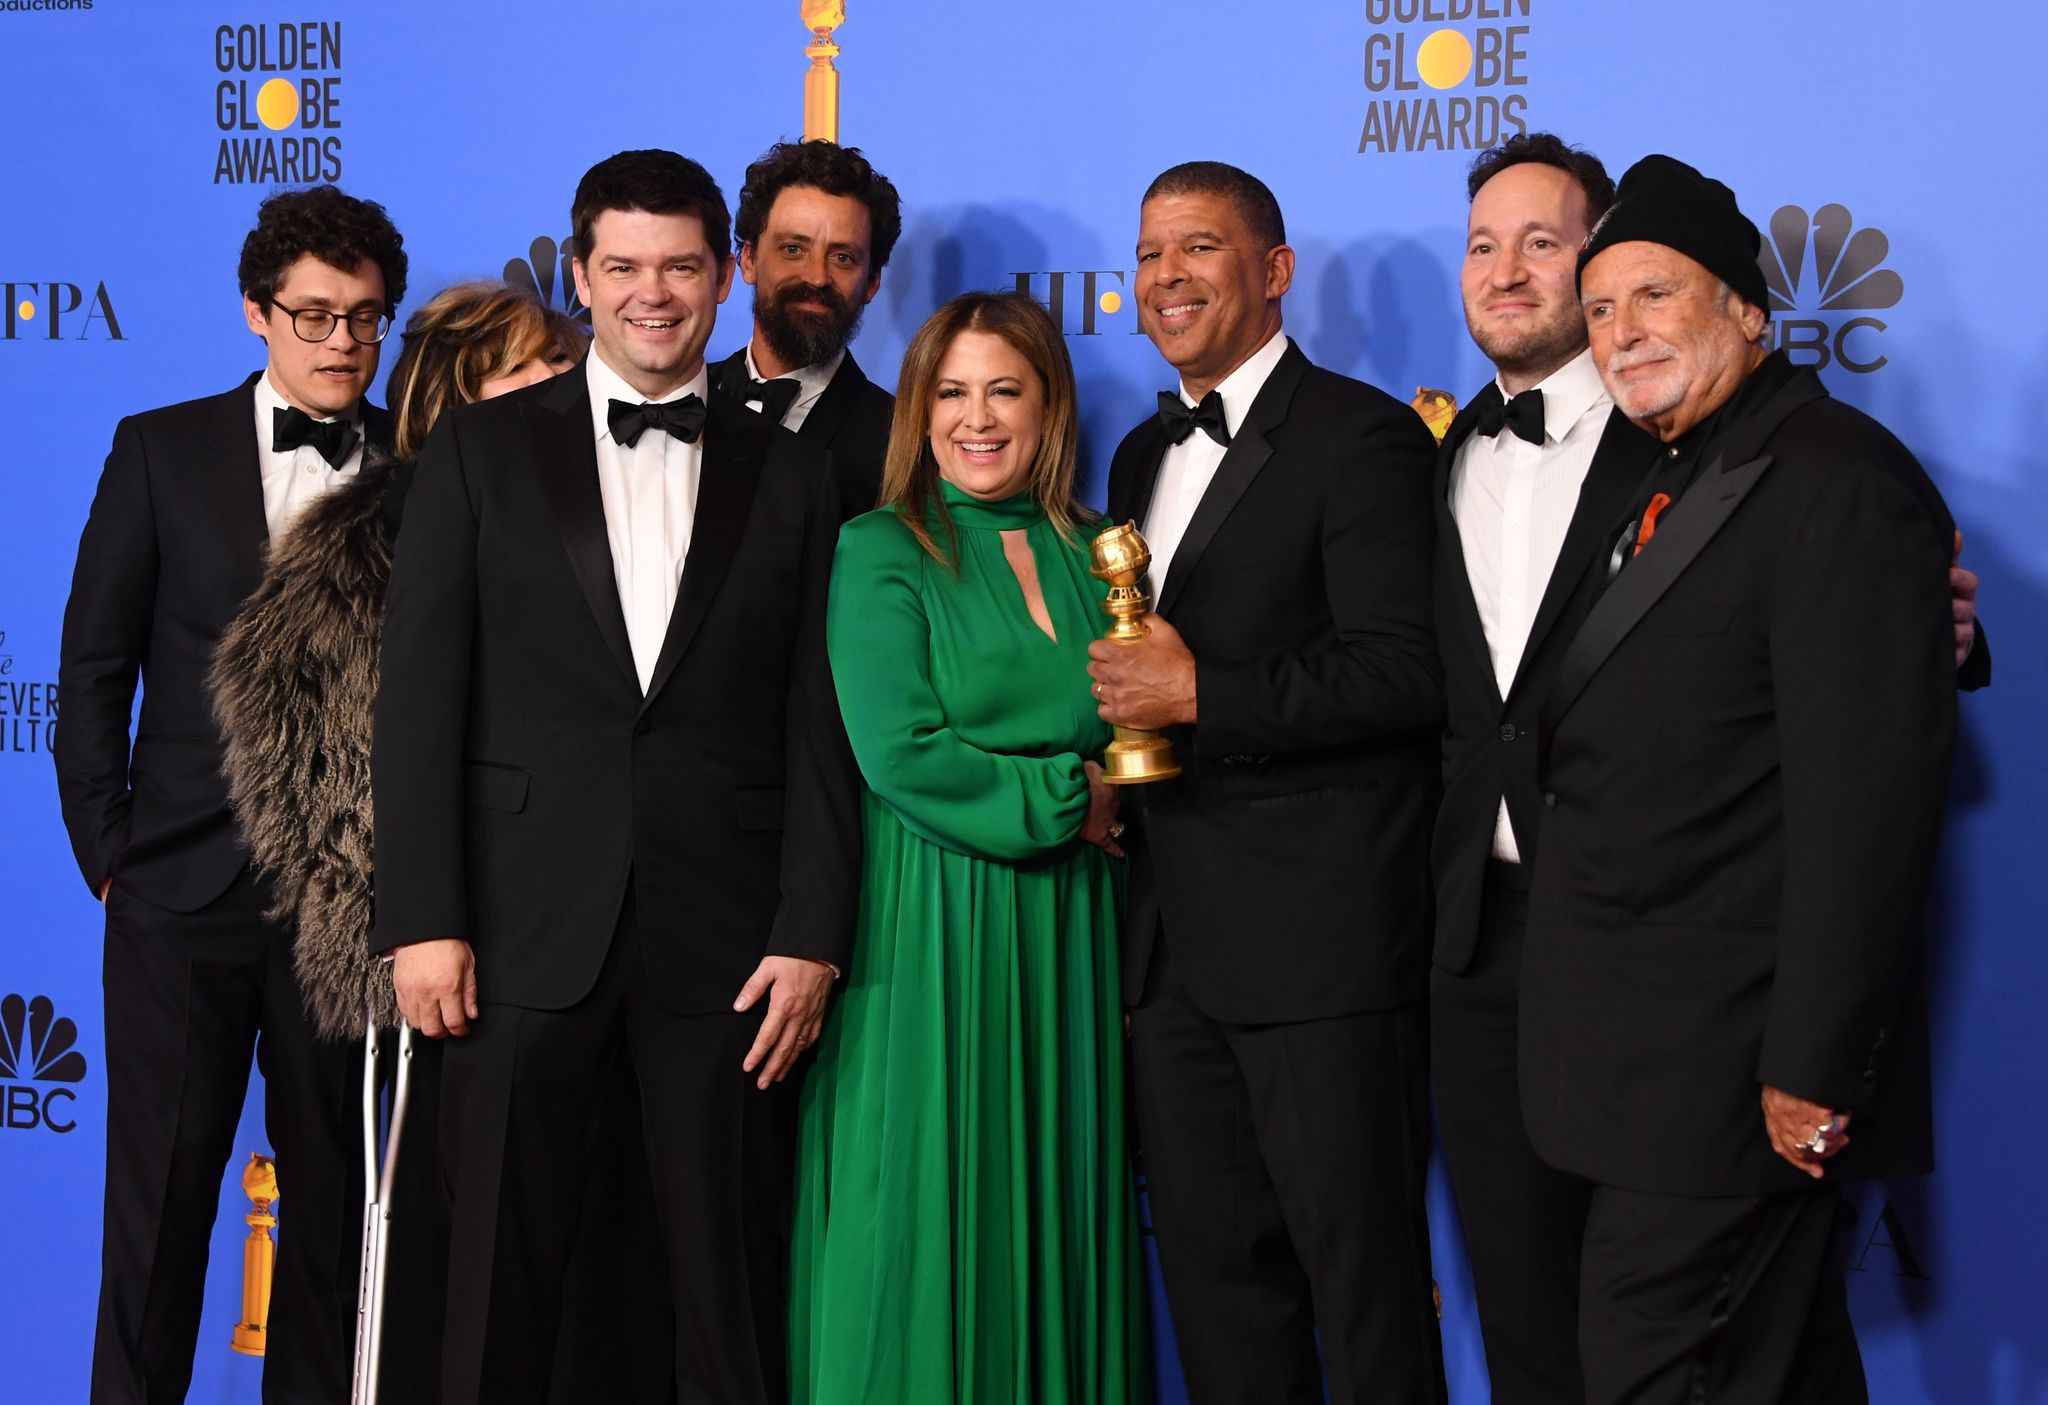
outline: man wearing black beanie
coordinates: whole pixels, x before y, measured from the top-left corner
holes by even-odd
[[[1956,679],[1947,578],[1953,526],[1939,495],[1908,451],[1872,419],[1830,398],[1814,372],[1769,351],[1757,233],[1725,186],[1666,156],[1632,167],[1578,259],[1579,286],[1595,359],[1616,406],[1662,447],[1596,559],[1605,580],[1538,713],[1544,836],[1532,880],[1520,1005],[1521,1105],[1535,1151],[1587,1189],[1578,1335],[1591,1405],[1662,1401],[1859,1402],[1868,1399],[1833,1243],[1840,1181],[1930,1170],[1931,1124],[1920,929],[1954,740]]]

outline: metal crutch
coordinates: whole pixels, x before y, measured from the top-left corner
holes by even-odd
[[[409,1092],[413,1030],[401,1021],[388,1131],[379,1172],[377,1066],[386,1032],[379,1027],[373,1003],[367,1025],[362,1098],[365,1197],[351,1405],[376,1405],[381,1351],[381,1322],[386,1287],[388,1238],[392,1216],[394,1183]]]

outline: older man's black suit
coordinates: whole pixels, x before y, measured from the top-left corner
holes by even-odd
[[[1793,1356],[1801,1370],[1841,1369],[1831,1395],[1801,1387],[1729,1398],[1856,1399],[1861,1384],[1826,1243],[1832,1204],[1768,1145],[1758,1101],[1764,1084],[1854,1114],[1849,1147],[1828,1163],[1827,1181],[1908,1174],[1931,1167],[1929,1084],[1919,971],[1921,921],[1941,820],[1954,729],[1956,688],[1946,578],[1952,528],[1938,494],[1896,439],[1777,355],[1766,360],[1714,421],[1698,469],[1642,554],[1628,561],[1592,607],[1540,706],[1543,835],[1534,873],[1521,990],[1520,1083],[1528,1133],[1541,1157],[1591,1187],[1582,1342],[1590,1400],[1622,1399],[1672,1365],[1673,1340],[1617,1330],[1602,1305],[1643,1286],[1629,1245],[1654,1218],[1659,1243],[1738,1214],[1819,1247],[1756,1262],[1724,1262],[1733,1231],[1689,1261],[1701,1307],[1729,1291],[1786,1292],[1817,1324]]]
[[[96,896],[108,881],[104,983],[109,1097],[105,1236],[92,1400],[119,1403],[182,1398],[190,1373],[211,1229],[255,1050],[266,1084],[266,1118],[290,1227],[277,1256],[265,1374],[266,1399],[340,1400],[346,1389],[360,1211],[347,1050],[319,1043],[304,1015],[291,967],[290,933],[264,918],[269,890],[252,871],[221,776],[222,744],[206,682],[215,645],[261,577],[268,540],[251,376],[234,390],[121,420],[80,543],[61,641],[56,772],[63,816],[84,879]],[[386,416],[364,405],[360,427],[372,442],[388,439]],[[130,723],[138,676],[144,691],[131,745]]]
[[[826,457],[841,499],[842,512],[848,519],[874,508],[879,503],[881,479],[895,403],[893,395],[868,379],[849,349],[829,383],[795,431],[800,442]],[[713,366],[713,384],[729,388],[747,380],[745,347]]]
[[[1314,1328],[1335,1400],[1431,1401],[1443,1393],[1421,1191],[1428,1145],[1423,1020],[1428,929],[1427,827],[1435,797],[1442,686],[1430,632],[1430,439],[1411,410],[1375,389],[1315,367],[1291,345],[1258,394],[1182,537],[1156,604],[1196,657],[1198,725],[1170,729],[1184,775],[1124,793],[1135,806],[1125,976],[1151,1203],[1184,1367],[1194,1401],[1322,1400]],[[1150,419],[1125,438],[1110,466],[1110,517],[1144,522],[1168,440]]]
[[[734,1015],[731,1002],[763,956],[772,953],[847,963],[858,858],[854,775],[824,664],[821,609],[839,510],[817,459],[722,394],[711,396],[689,554],[652,682],[643,698],[614,581],[585,376],[580,369],[529,391],[449,412],[424,451],[394,564],[375,733],[379,947],[460,936],[475,950],[482,1018],[448,1049],[446,1138],[457,1194],[444,1391],[450,1400],[535,1398],[545,1387],[592,1086],[622,1037],[637,1068],[677,1310],[679,1380],[721,1402],[775,1398],[780,1386],[791,1084],[760,1094],[739,1068],[761,1014]]]

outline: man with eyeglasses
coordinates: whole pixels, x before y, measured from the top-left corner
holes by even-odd
[[[292,975],[289,931],[269,918],[270,888],[251,865],[226,798],[219,736],[205,683],[215,643],[259,579],[266,548],[307,505],[361,468],[366,451],[388,438],[385,415],[363,402],[408,271],[401,238],[380,206],[324,186],[278,194],[264,203],[241,251],[239,274],[246,324],[267,346],[267,366],[231,391],[121,420],[84,529],[63,627],[58,688],[65,724],[53,748],[64,820],[86,883],[106,907],[104,986],[108,1118],[102,1277],[90,1399],[97,1405],[183,1400],[189,1383],[213,1221],[254,1054],[265,1081],[265,1123],[278,1168],[283,1222],[268,1315],[263,1394],[266,1401],[342,1402],[349,1395],[361,1181],[348,1051],[316,1040]],[[130,718],[139,676],[144,695],[131,741]]]

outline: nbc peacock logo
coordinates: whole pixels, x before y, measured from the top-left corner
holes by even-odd
[[[78,1032],[74,1020],[56,1015],[54,1003],[47,996],[10,994],[0,999],[0,1127],[9,1130],[46,1129],[60,1134],[72,1132],[78,1124],[69,1114],[77,1095],[69,1085],[83,1082],[87,1071],[85,1056],[75,1048]]]
[[[510,285],[530,293],[545,306],[557,308],[586,325],[591,321],[591,313],[578,296],[571,266],[573,256],[569,240],[558,241],[542,236],[532,240],[526,259],[513,258],[504,266],[504,280]]]
[[[1889,359],[1873,344],[1887,329],[1887,322],[1867,314],[1896,307],[1904,295],[1902,275],[1884,265],[1890,251],[1888,236],[1875,226],[1857,227],[1847,206],[1830,203],[1811,213],[1797,205],[1783,205],[1774,214],[1758,260],[1768,287],[1775,345],[1800,364],[1823,368],[1835,363],[1854,373],[1871,373],[1883,367]]]

